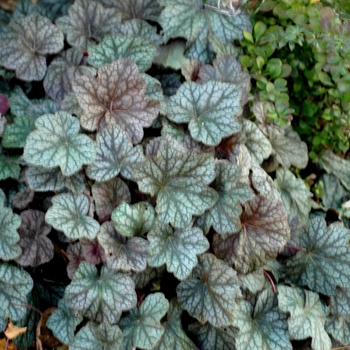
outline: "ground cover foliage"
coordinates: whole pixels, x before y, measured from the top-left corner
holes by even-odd
[[[226,1],[206,0],[100,0],[38,0],[36,4],[21,0],[12,13],[0,10],[0,319],[1,343],[7,349],[199,349],[203,350],[246,349],[302,349],[304,345],[316,350],[325,350],[350,344],[350,201],[349,119],[350,101],[350,24],[345,4],[304,0]]]

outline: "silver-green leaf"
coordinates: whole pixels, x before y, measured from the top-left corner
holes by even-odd
[[[186,280],[181,282],[177,287],[177,294],[179,303],[191,316],[196,318],[202,323],[208,322],[217,327],[229,325],[234,321],[234,314],[235,298],[240,295],[238,280],[235,270],[228,266],[222,261],[218,259],[212,254],[204,254],[199,257],[199,263],[194,269],[191,276]]]
[[[79,134],[80,129],[79,120],[66,112],[61,111],[54,114],[45,114],[38,118],[35,123],[37,129],[31,132],[27,138],[24,150],[24,158],[29,164],[51,168],[59,166],[64,176],[70,176],[77,172],[82,168],[83,164],[91,164],[95,159],[96,154],[94,142],[91,138],[83,134]]]
[[[136,307],[137,297],[134,288],[134,283],[128,275],[108,269],[106,265],[103,266],[99,275],[96,267],[86,262],[81,262],[79,268],[75,273],[72,282],[65,288],[65,302],[67,306],[77,311],[81,311],[84,316],[91,318],[95,321],[112,324],[116,324],[119,320],[122,312]]]
[[[182,229],[173,229],[170,225],[158,223],[154,229],[148,233],[147,237],[150,244],[148,248],[148,262],[150,266],[157,267],[166,264],[168,271],[173,273],[176,278],[183,280],[189,276],[192,270],[198,263],[197,255],[203,253],[209,249],[209,242],[203,234],[202,230],[197,227],[189,227]]]
[[[53,206],[49,208],[45,216],[46,222],[53,226],[57,230],[62,231],[69,239],[79,239],[85,237],[89,239],[94,239],[99,231],[100,227],[99,223],[91,217],[87,215],[90,203],[88,198],[85,194],[77,195],[68,193],[54,196],[52,199]]]

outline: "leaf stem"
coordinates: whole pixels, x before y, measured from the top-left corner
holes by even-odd
[[[272,287],[273,293],[276,293],[276,288],[274,282],[269,274],[264,270],[263,271],[264,275],[266,276],[270,283]]]
[[[31,305],[27,304],[18,304],[10,302],[10,304],[16,306],[23,307],[34,310],[35,311],[41,315],[42,317],[42,312],[38,309]]]
[[[284,245],[284,248],[296,251],[297,252],[301,250],[300,248],[292,246],[286,245]]]

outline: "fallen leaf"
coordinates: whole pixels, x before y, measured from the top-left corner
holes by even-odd
[[[27,327],[18,327],[15,325],[10,321],[4,333],[5,333],[5,335],[8,339],[12,340],[19,336],[27,331]]]

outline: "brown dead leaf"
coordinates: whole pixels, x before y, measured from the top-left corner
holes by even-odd
[[[5,349],[7,339],[6,341],[6,338],[2,338],[4,339],[0,339],[0,349]],[[13,343],[11,342],[9,342],[7,349],[8,350],[17,350],[17,349]]]
[[[20,335],[26,332],[27,328],[28,327],[18,327],[15,325],[10,321],[7,326],[6,330],[4,332],[5,336],[9,339],[12,340],[19,336]]]

